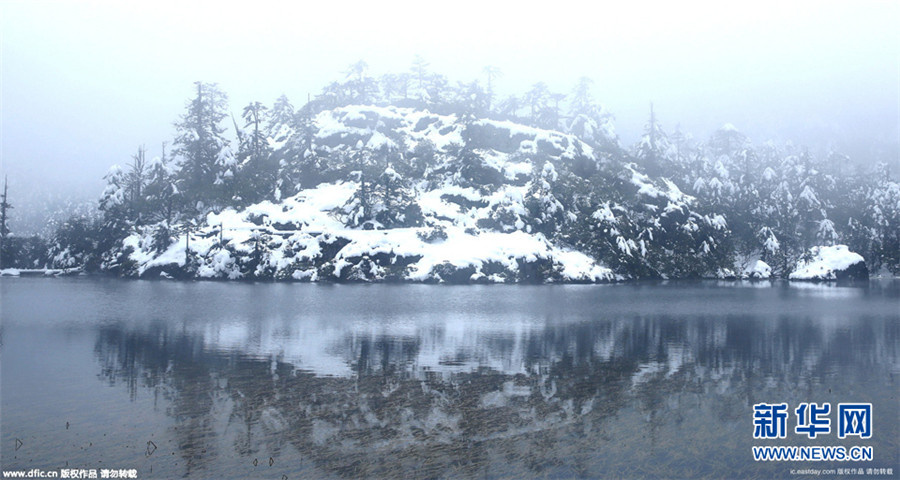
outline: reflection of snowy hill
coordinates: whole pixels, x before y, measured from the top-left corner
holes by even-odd
[[[739,322],[728,323],[716,321],[725,315],[734,319],[737,312],[727,312],[716,306],[720,297],[707,298],[710,306],[704,315],[709,321],[670,324],[669,338],[664,338],[658,318],[676,319],[686,311],[692,310],[691,302],[679,303],[667,301],[668,309],[634,316],[626,300],[609,303],[604,321],[583,323],[586,319],[561,320],[549,313],[536,311],[525,317],[508,312],[500,304],[495,311],[463,313],[442,312],[440,305],[425,313],[406,313],[384,320],[385,314],[373,309],[372,317],[346,317],[341,309],[308,311],[293,318],[236,319],[219,322],[205,322],[195,327],[206,349],[212,352],[233,352],[267,361],[277,362],[317,376],[351,377],[365,371],[380,371],[389,367],[409,377],[423,379],[435,375],[447,379],[459,373],[471,373],[486,369],[506,375],[534,375],[572,355],[586,356],[598,362],[613,362],[633,354],[638,345],[655,353],[634,367],[633,384],[638,385],[653,379],[667,378],[689,369],[700,377],[720,378],[726,365],[709,370],[710,356],[719,356],[733,348],[733,330]],[[832,308],[807,312],[815,320],[824,350],[840,344],[840,330],[848,328],[846,312]],[[812,296],[825,299],[858,298],[862,293],[859,289],[797,283],[788,285],[790,295],[802,299]],[[770,325],[772,341],[750,347],[787,363],[797,354],[797,346],[787,343],[775,334],[776,325]],[[725,282],[716,289],[761,291],[760,295],[771,294],[771,288],[761,289],[752,282],[739,287]],[[822,350],[805,352],[809,369],[828,361]],[[777,315],[776,311],[760,307],[755,309],[757,315]],[[771,373],[781,375],[776,363]]]
[[[625,478],[646,452],[654,451],[680,465],[695,461],[696,451],[746,452],[732,440],[748,433],[754,403],[771,397],[787,401],[852,399],[872,403],[883,414],[882,439],[896,438],[894,387],[890,380],[898,371],[895,292],[809,283],[784,283],[763,288],[758,282],[674,282],[670,285],[537,286],[301,285],[129,282],[125,283],[211,300],[205,308],[189,312],[164,309],[130,325],[113,322],[101,328],[94,348],[105,376],[129,378],[123,385],[145,385],[160,390],[160,410],[178,419],[177,445],[197,445],[182,417],[209,431],[198,450],[214,443],[222,456],[236,452],[249,462],[272,455],[277,463],[307,464],[310,477],[339,476],[478,477],[497,472],[459,470],[478,455],[495,457],[509,477],[530,478],[541,472],[564,478],[573,472],[571,450],[593,460],[598,450],[613,451]],[[601,461],[576,478],[600,478],[611,470]],[[531,471],[535,460],[558,466],[551,470]],[[718,476],[726,477],[734,465],[724,461]],[[408,460],[429,458],[428,469]],[[890,439],[875,446],[890,452]]]

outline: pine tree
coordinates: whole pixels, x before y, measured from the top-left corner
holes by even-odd
[[[316,105],[321,110],[326,110],[346,106],[352,103],[350,93],[345,83],[335,82],[331,82],[323,88],[321,93],[316,98]]]
[[[368,65],[365,61],[360,60],[349,67],[346,72],[345,87],[349,97],[348,99],[351,104],[361,104],[366,105],[375,103],[378,93],[378,85],[374,78],[368,75]]]
[[[230,143],[224,136],[225,129],[220,125],[227,115],[227,95],[219,89],[215,83],[211,83],[195,82],[197,96],[187,104],[187,111],[176,125],[177,132],[175,154],[180,157],[180,179],[187,209],[201,211],[210,206],[220,206],[230,200],[232,183],[236,161],[229,147]]]
[[[489,65],[483,68],[483,72],[487,79],[487,88],[486,111],[489,115],[492,110],[494,96],[493,81],[502,76],[502,71],[498,67]]]
[[[421,104],[427,104],[431,100],[429,96],[429,79],[432,74],[428,71],[429,63],[419,55],[415,55],[411,69],[411,77],[413,88],[413,95],[418,99]]]
[[[245,132],[238,157],[240,163],[236,181],[238,185],[237,191],[240,195],[242,202],[247,204],[273,198],[277,185],[276,181],[278,165],[277,159],[273,158],[268,142],[264,124],[267,120],[268,108],[258,102],[252,102],[243,109],[242,115]]]
[[[147,185],[144,189],[148,213],[147,218],[150,222],[154,222],[152,238],[154,250],[162,252],[169,246],[176,224],[181,218],[181,207],[185,204],[184,195],[177,185],[179,172],[171,160],[166,156],[165,143],[163,143],[161,156],[152,160],[148,167],[149,172]]]
[[[733,157],[739,152],[749,147],[749,141],[747,137],[731,124],[725,124],[714,132],[709,141],[710,153],[715,158],[723,156]]]
[[[351,227],[359,227],[368,224],[368,229],[372,229],[370,221],[374,219],[373,198],[373,183],[370,177],[362,170],[358,170],[350,173],[358,182],[358,186],[356,190],[349,200],[342,206],[339,213],[343,216],[344,224]],[[366,150],[358,154],[361,155],[371,155]]]
[[[295,150],[298,140],[298,135],[296,114],[293,106],[285,95],[281,95],[275,102],[267,117],[267,122],[264,128],[267,145],[271,148],[271,160],[276,168],[272,197],[277,201],[296,192],[296,186],[300,181],[294,177],[299,176],[294,171],[297,167],[299,153]]]
[[[386,74],[382,76],[380,80],[381,90],[384,101],[389,104],[393,104],[397,102],[404,103],[409,97],[409,90],[412,77],[410,73],[405,72],[397,74]]]
[[[651,103],[649,120],[645,127],[643,136],[635,149],[635,155],[640,165],[646,173],[652,177],[657,177],[662,175],[666,166],[672,163],[672,157],[673,149],[664,130],[663,130],[656,117],[652,104]]]
[[[133,226],[142,224],[148,210],[145,195],[145,188],[149,180],[149,163],[146,159],[146,150],[143,146],[139,146],[131,161],[124,169],[115,164],[104,177],[106,185],[99,201],[99,210],[104,213],[104,227],[120,233]]]
[[[132,157],[132,162],[128,165],[127,180],[127,190],[133,209],[136,223],[140,224],[145,210],[144,188],[148,180],[148,162],[146,159],[146,148],[142,145]]]
[[[295,120],[295,109],[286,95],[281,95],[274,103],[267,117],[268,121],[266,125],[265,131],[267,138],[272,138],[275,143],[279,143],[284,141]]]
[[[609,151],[617,149],[617,138],[612,124],[611,117],[600,105],[596,104],[591,93],[593,82],[589,77],[581,77],[572,92],[568,114],[569,120],[566,130],[593,147]]]
[[[530,110],[530,120],[532,125],[549,128],[553,128],[552,124],[547,126],[548,118],[547,110],[550,108],[551,94],[547,85],[543,82],[537,82],[526,94],[526,100]]]
[[[557,237],[561,229],[562,224],[566,221],[566,208],[557,196],[559,187],[559,175],[552,162],[548,160],[541,165],[536,163],[531,182],[528,189],[525,200],[525,206],[528,212],[528,217],[534,226],[529,228],[529,232],[539,232],[552,239]]]
[[[466,83],[460,83],[456,92],[455,107],[454,109],[463,123],[469,124],[485,116],[487,112],[489,103],[489,95],[481,86],[477,81]]]
[[[496,111],[497,115],[501,118],[515,121],[519,120],[519,110],[522,108],[523,104],[522,100],[518,97],[514,95],[510,95],[501,101],[497,102]]]
[[[243,108],[242,117],[245,121],[244,128],[249,130],[249,136],[247,142],[250,149],[251,157],[257,160],[261,159],[263,155],[263,150],[266,145],[266,139],[262,127],[263,122],[265,122],[268,108],[259,102],[252,102]]]
[[[379,204],[374,207],[376,221],[387,228],[412,227],[421,225],[423,217],[420,206],[416,203],[414,190],[410,187],[410,181],[396,170],[390,162],[377,179],[375,201]]]

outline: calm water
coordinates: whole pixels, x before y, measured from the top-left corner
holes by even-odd
[[[2,388],[1,393],[2,469],[135,468],[140,478],[494,478],[791,477],[790,468],[891,468],[900,477],[900,282],[874,283],[864,287],[703,282],[660,285],[532,286],[317,285],[148,282],[82,278],[58,279],[0,279],[2,306]],[[753,440],[753,405],[760,402],[797,404],[807,402],[872,402],[874,436],[867,441],[822,434],[813,441],[790,431],[784,440]],[[750,452],[753,445],[866,445],[874,447],[873,462],[755,463]]]

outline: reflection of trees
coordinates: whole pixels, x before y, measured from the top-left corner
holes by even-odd
[[[132,393],[144,387],[161,393],[168,405],[165,412],[177,421],[173,430],[187,473],[204,470],[215,458],[279,458],[287,444],[322,471],[343,477],[604,476],[635,476],[635,471],[622,469],[628,459],[604,455],[605,450],[642,439],[621,438],[619,422],[628,421],[634,436],[647,436],[646,445],[658,447],[665,429],[676,429],[693,410],[709,410],[715,419],[703,428],[746,423],[750,404],[770,399],[765,392],[804,392],[834,376],[865,375],[883,378],[900,357],[900,326],[895,322],[873,319],[831,330],[797,316],[761,324],[753,318],[627,318],[548,326],[517,339],[500,335],[482,335],[461,351],[431,356],[446,359],[437,365],[423,365],[423,334],[439,346],[442,332],[430,330],[414,337],[348,333],[335,347],[354,369],[350,377],[321,377],[278,359],[217,350],[197,334],[173,333],[162,324],[141,332],[110,327],[100,331],[95,350],[101,364],[101,377],[111,383],[122,382]],[[507,372],[485,366],[466,370],[441,369],[476,359],[483,351],[502,358],[520,355],[512,364],[523,368]],[[685,475],[703,474],[684,464]],[[640,460],[647,451],[637,451],[631,460]],[[719,474],[733,474],[724,463]]]
[[[222,392],[212,376],[221,368],[221,361],[210,362],[203,352],[202,339],[190,335],[173,333],[157,323],[147,332],[129,332],[114,328],[101,329],[94,349],[102,363],[101,375],[111,383],[124,380],[134,398],[134,391],[139,382],[144,386],[153,389],[156,396],[161,395],[170,403],[165,412],[177,422],[172,428],[180,456],[184,460],[186,475],[196,470],[202,471],[217,456],[213,412],[214,404]]]

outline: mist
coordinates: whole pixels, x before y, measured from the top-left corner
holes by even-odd
[[[493,83],[498,96],[522,93],[538,81],[546,82],[551,91],[568,94],[582,75],[594,79],[594,97],[612,114],[621,145],[629,148],[642,134],[652,102],[660,123],[670,132],[677,127],[703,142],[718,127],[730,122],[757,144],[770,139],[849,154],[856,163],[897,162],[900,142],[900,5],[896,2],[765,2],[733,6],[711,1],[673,4],[641,3],[611,7],[587,6],[576,2],[520,3],[513,7],[471,1],[425,7],[415,2],[290,5],[264,1],[248,8],[225,8],[213,3],[133,5],[114,2],[6,2],[2,6],[2,174],[9,177],[12,198],[40,198],[49,194],[81,200],[98,196],[109,165],[127,163],[137,147],[144,144],[152,157],[159,155],[162,142],[172,143],[174,127],[192,93],[192,81],[217,82],[229,96],[229,107],[236,116],[249,101],[271,102],[283,93],[299,106],[333,80],[341,79],[350,64],[364,58],[374,76],[408,70],[415,55],[422,55],[433,71],[446,75],[451,82],[484,80],[483,67],[493,65],[504,74]],[[15,212],[26,216],[27,204]]]

